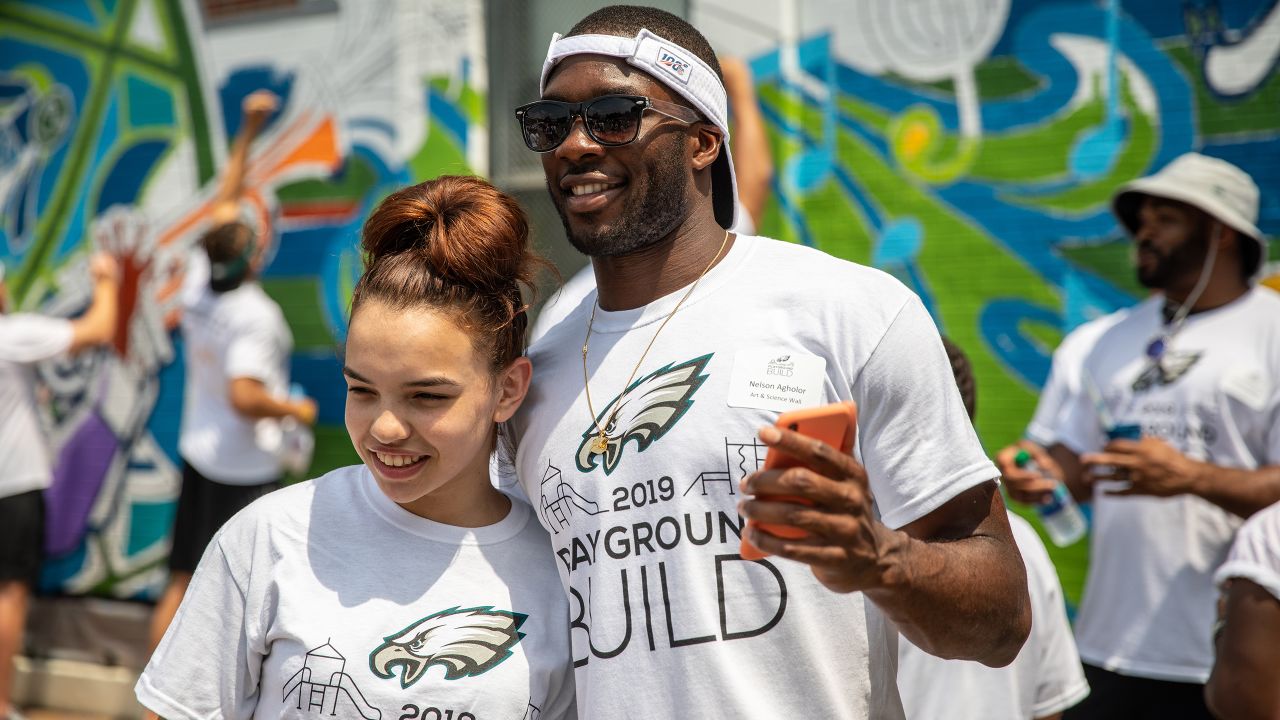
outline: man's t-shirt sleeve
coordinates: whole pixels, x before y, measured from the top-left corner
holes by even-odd
[[[71,321],[65,319],[31,314],[17,314],[0,317],[0,360],[24,364],[40,362],[56,357],[68,351],[73,340],[73,329]]]
[[[227,348],[224,371],[228,379],[249,378],[267,382],[271,376],[271,369],[279,366],[281,350],[279,336],[264,322],[259,322],[237,335]]]
[[[965,490],[1000,476],[983,450],[964,407],[936,327],[917,297],[906,300],[853,383],[853,395],[859,405],[859,449],[883,523],[895,529],[923,517]]]
[[[1058,415],[1057,420],[1059,430],[1055,442],[1060,443],[1076,454],[1098,450],[1105,446],[1105,437],[1097,409],[1089,392],[1065,393],[1062,408]],[[1082,382],[1089,382],[1083,379],[1088,368],[1082,368]]]
[[[1276,503],[1252,516],[1240,529],[1226,561],[1215,574],[1215,581],[1220,585],[1233,578],[1243,578],[1254,582],[1280,601],[1280,503]]]

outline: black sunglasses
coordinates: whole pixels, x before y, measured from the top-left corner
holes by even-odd
[[[633,142],[638,136],[642,115],[647,109],[688,124],[701,121],[700,115],[693,109],[673,103],[641,96],[613,94],[600,96],[586,101],[574,103],[551,100],[540,100],[516,108],[515,114],[520,124],[525,144],[533,151],[543,153],[553,151],[570,135],[576,117],[582,116],[587,135],[603,146],[618,146]]]

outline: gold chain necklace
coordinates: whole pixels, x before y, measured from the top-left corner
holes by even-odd
[[[655,332],[630,374],[619,397],[614,411],[602,427],[593,408],[589,386],[587,363],[588,349],[598,302],[594,302],[588,323],[586,336],[581,350],[585,393],[589,411],[597,434],[590,447],[590,451],[595,454],[600,454],[606,451],[609,439],[607,429],[612,422],[635,376],[660,333],[686,300],[690,297],[699,281],[705,276],[718,260],[726,248],[730,233],[727,229],[722,243],[715,255],[666,317]]]

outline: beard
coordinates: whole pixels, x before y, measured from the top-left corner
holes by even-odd
[[[625,255],[655,244],[670,235],[688,215],[689,208],[687,164],[675,160],[681,158],[679,136],[674,136],[672,143],[655,142],[644,156],[646,183],[639,187],[632,185],[617,219],[606,225],[573,226],[563,206],[563,199],[556,193],[550,194],[560,217],[570,244],[581,253],[595,257],[611,257]]]
[[[1136,269],[1137,280],[1144,287],[1150,289],[1167,289],[1181,278],[1189,276],[1194,280],[1205,264],[1209,247],[1208,234],[1202,225],[1180,245],[1164,255],[1156,255],[1155,263],[1146,269],[1139,264]]]

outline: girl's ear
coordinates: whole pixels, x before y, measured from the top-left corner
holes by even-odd
[[[531,361],[526,357],[519,357],[500,372],[496,380],[499,393],[499,400],[494,412],[493,422],[505,422],[517,411],[527,394],[531,382],[532,368]]]

